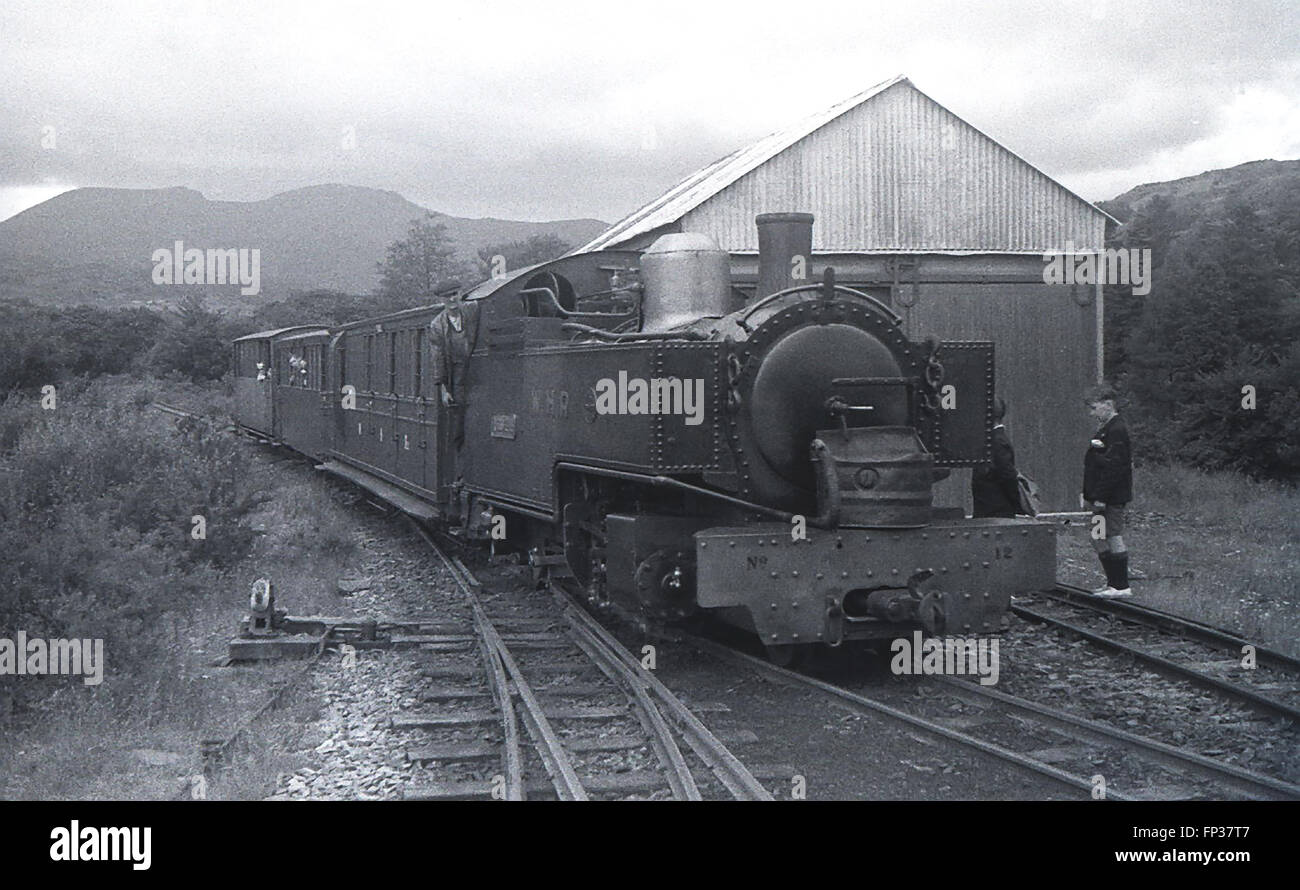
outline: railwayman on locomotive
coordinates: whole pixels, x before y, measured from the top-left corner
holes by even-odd
[[[1122,536],[1125,527],[1126,509],[1132,494],[1132,473],[1131,444],[1127,426],[1115,409],[1116,394],[1110,387],[1098,386],[1089,391],[1086,397],[1090,415],[1101,423],[1089,444],[1084,463],[1083,499],[1092,509],[1091,537],[1106,576],[1107,584],[1092,592],[1101,597],[1123,597],[1132,595],[1128,574],[1128,553]]]
[[[431,356],[430,368],[432,384],[441,387],[441,398],[448,411],[452,440],[459,445],[464,439],[464,413],[467,396],[466,368],[476,343],[479,324],[479,304],[462,300],[457,288],[450,296],[443,311],[429,323]]]
[[[974,507],[974,518],[989,517],[1014,518],[1019,511],[1020,499],[1014,448],[1003,423],[1007,407],[1004,399],[997,398],[994,403],[994,420],[991,464],[983,464],[973,471],[971,484]]]

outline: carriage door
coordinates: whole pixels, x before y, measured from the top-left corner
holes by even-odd
[[[396,332],[395,356],[396,364],[396,413],[394,443],[396,474],[402,479],[416,486],[424,488],[424,463],[419,445],[418,410],[418,378],[421,370],[418,354],[415,349],[416,331],[408,329]]]
[[[432,382],[431,354],[429,340],[430,333],[427,325],[422,325],[416,332],[416,347],[420,367],[417,406],[419,442],[418,446],[423,464],[424,487],[435,494],[441,502],[443,493],[439,475],[442,465],[442,452],[440,446],[439,410],[440,404],[438,386]]]

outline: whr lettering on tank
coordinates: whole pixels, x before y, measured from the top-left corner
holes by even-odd
[[[704,420],[704,394],[705,384],[703,378],[683,379],[676,377],[652,378],[629,377],[626,371],[619,371],[617,380],[602,377],[596,384],[596,412],[601,415],[620,414],[634,415],[657,414],[683,415],[687,426],[699,426]]]

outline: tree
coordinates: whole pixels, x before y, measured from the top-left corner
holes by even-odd
[[[1233,468],[1257,477],[1296,478],[1300,471],[1293,406],[1297,390],[1294,374],[1300,355],[1294,347],[1300,333],[1297,293],[1286,262],[1278,255],[1276,234],[1256,210],[1241,203],[1228,203],[1221,213],[1204,219],[1173,239],[1126,347],[1125,381],[1136,408],[1131,421],[1137,439],[1146,443],[1148,452],[1211,469]]]
[[[149,354],[148,367],[155,374],[162,375],[176,371],[197,382],[212,379],[219,379],[229,370],[231,328],[220,314],[206,310],[199,295],[187,295],[173,310]]]
[[[480,276],[486,278],[504,272],[510,272],[560,257],[572,250],[571,244],[553,234],[543,233],[534,235],[525,240],[485,246],[477,251]]]
[[[457,259],[455,246],[444,225],[435,221],[433,214],[427,212],[424,218],[413,221],[405,239],[395,242],[388,247],[386,259],[378,265],[381,276],[379,295],[390,301],[400,301],[408,305],[432,302],[436,291],[454,282],[464,283],[469,271],[464,263]]]

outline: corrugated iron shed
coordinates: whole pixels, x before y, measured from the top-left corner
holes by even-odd
[[[1103,247],[1106,214],[922,93],[903,75],[883,82],[794,125],[773,133],[697,171],[581,248],[580,252],[639,244],[650,236],[677,229],[711,234],[725,250],[740,254],[757,252],[757,234],[752,220],[757,213],[788,209],[815,213],[814,251],[821,253],[1040,253],[1072,245],[1081,251]]]

